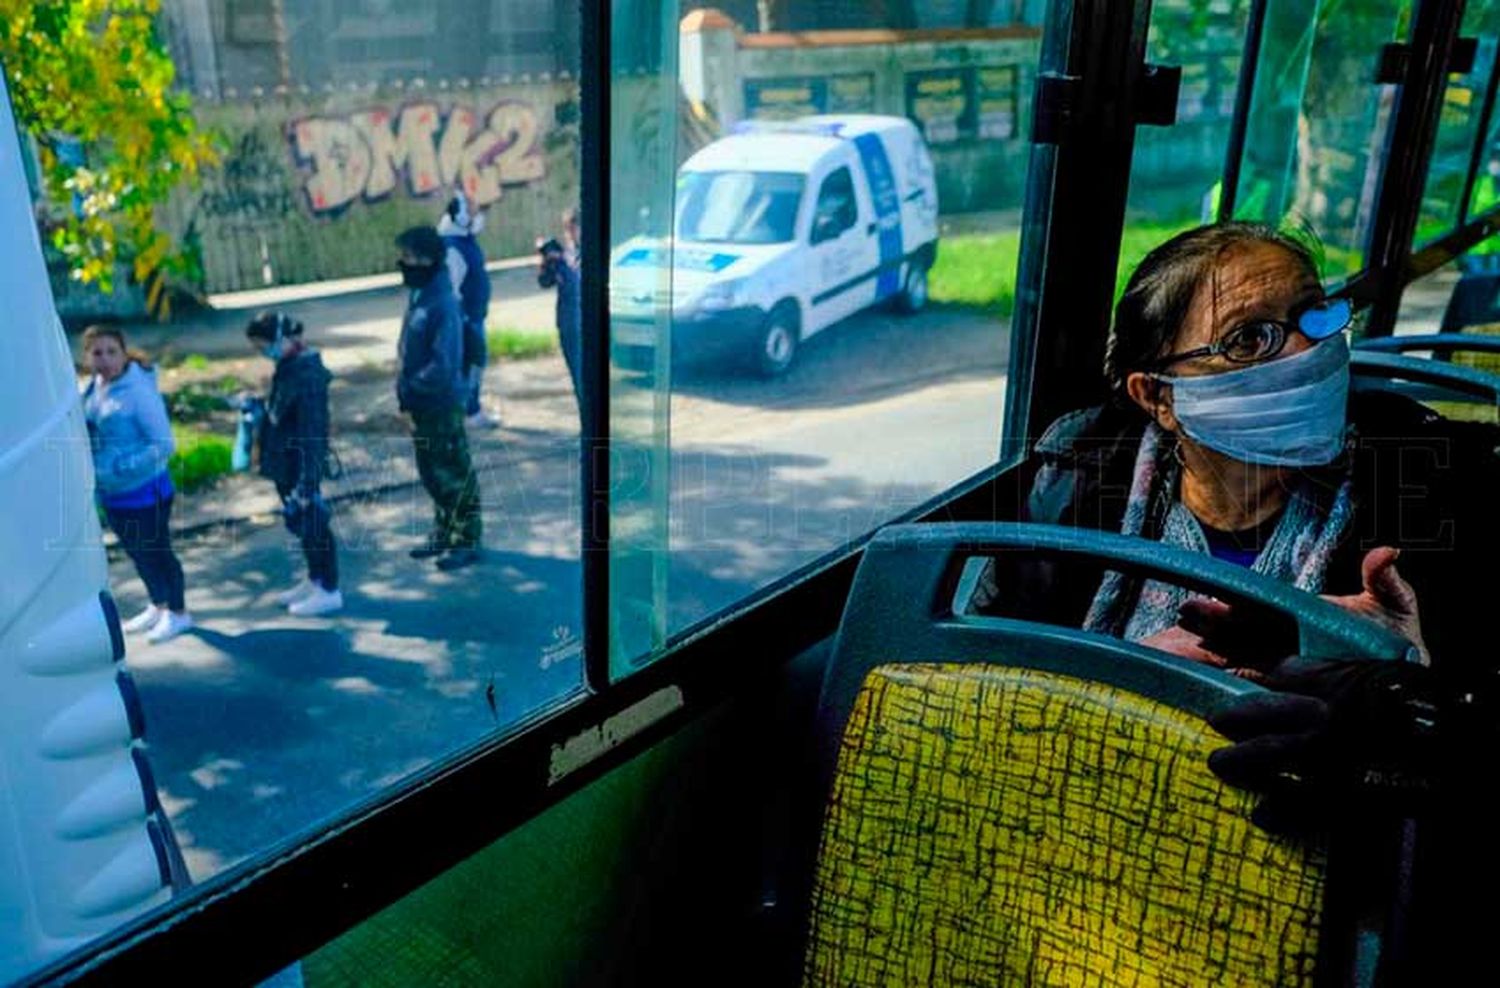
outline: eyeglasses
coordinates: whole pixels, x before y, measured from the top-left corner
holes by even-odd
[[[1320,342],[1347,328],[1352,318],[1352,306],[1347,298],[1320,299],[1299,308],[1285,321],[1262,319],[1244,323],[1232,329],[1213,344],[1170,356],[1155,363],[1152,368],[1159,371],[1183,361],[1203,357],[1220,356],[1234,364],[1253,364],[1272,359],[1281,353],[1291,332],[1295,329],[1314,342]]]

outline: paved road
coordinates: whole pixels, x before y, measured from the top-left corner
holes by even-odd
[[[393,292],[381,311],[370,297],[297,303],[320,306],[316,325],[332,365],[344,368],[334,397],[339,446],[359,477],[385,481],[382,493],[353,497],[338,508],[348,609],[332,620],[298,621],[278,612],[270,597],[297,577],[294,548],[268,513],[273,502],[263,487],[244,477],[184,502],[184,517],[239,516],[243,524],[201,531],[181,545],[197,632],[161,647],[132,643],[127,660],[140,682],[158,779],[196,875],[205,876],[310,827],[438,757],[526,717],[581,686],[576,410],[560,360],[553,358],[492,368],[490,390],[500,395],[506,427],[474,437],[484,492],[487,559],[467,574],[449,576],[405,556],[426,530],[428,505],[412,478],[408,444],[392,402],[387,367],[374,361],[394,340]],[[809,340],[793,373],[774,383],[701,374],[676,380],[670,396],[659,397],[648,378],[621,372],[614,387],[616,434],[671,445],[671,466],[655,485],[627,464],[618,478],[621,529],[638,520],[647,549],[618,589],[638,607],[662,607],[671,633],[687,627],[989,464],[998,446],[1008,335],[1003,323],[966,311],[936,309],[914,319],[870,312]],[[115,562],[111,579],[127,615],[143,602],[128,563]]]

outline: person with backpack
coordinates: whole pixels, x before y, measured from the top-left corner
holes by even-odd
[[[276,365],[258,427],[259,473],[273,482],[282,503],[286,528],[299,539],[307,567],[307,577],[275,598],[295,617],[324,616],[342,609],[344,601],[339,586],[337,543],[331,525],[331,510],[319,490],[328,460],[330,427],[328,389],[331,376],[317,351],[308,347],[303,339],[304,325],[281,312],[262,312],[247,325],[246,336],[254,347]]]
[[[142,633],[152,645],[168,641],[193,627],[193,620],[185,605],[185,574],[171,543],[170,521],[175,491],[167,466],[175,446],[166,407],[150,362],[139,352],[128,347],[124,334],[116,328],[95,325],[83,334],[83,353],[93,374],[82,395],[86,422],[91,442],[97,498],[106,520],[146,587],[149,601],[147,608],[123,623],[123,631],[133,634]]]

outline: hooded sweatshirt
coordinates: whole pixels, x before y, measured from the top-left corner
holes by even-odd
[[[83,404],[92,446],[95,477],[100,500],[106,508],[143,508],[172,495],[173,490],[166,466],[175,447],[165,405],[157,385],[155,372],[132,361],[117,379],[107,382],[96,374],[84,390]]]

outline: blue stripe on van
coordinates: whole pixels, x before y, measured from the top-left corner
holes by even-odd
[[[883,144],[877,134],[867,133],[856,136],[853,141],[861,157],[872,195],[878,229],[880,263],[876,289],[877,300],[886,298],[899,291],[901,280],[901,266],[899,262],[904,253],[899,201],[893,170]]]

